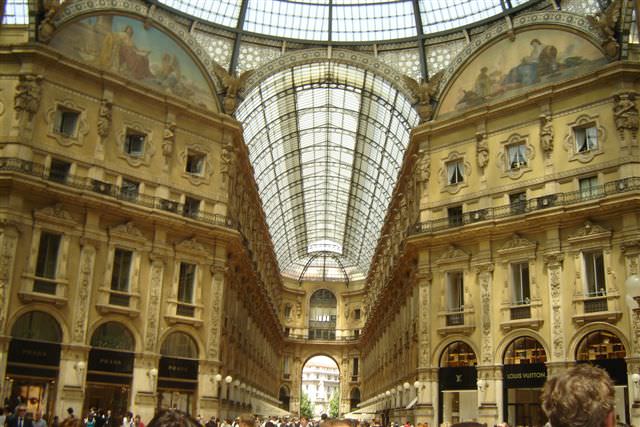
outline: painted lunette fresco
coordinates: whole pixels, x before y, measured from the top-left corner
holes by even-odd
[[[153,27],[145,28],[142,21],[125,16],[109,15],[96,15],[76,21],[62,28],[49,45],[70,57],[90,64],[101,69],[117,73],[131,80],[151,87],[164,93],[181,98],[192,103],[216,111],[214,96],[204,75],[189,54],[166,34]]]
[[[576,76],[602,66],[607,62],[601,51],[587,40],[567,31],[544,29],[537,29],[518,33],[515,41],[504,39],[491,46],[474,58],[454,82],[441,101],[439,115],[477,106],[493,100],[517,95],[528,91],[534,87]]]

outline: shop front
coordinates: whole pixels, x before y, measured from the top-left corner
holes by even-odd
[[[589,333],[581,340],[576,352],[576,363],[589,363],[602,368],[607,372],[615,384],[616,414],[620,423],[630,424],[628,381],[626,361],[625,362],[626,352],[625,347],[618,336],[608,331],[602,330]]]
[[[116,322],[109,322],[100,326],[94,333],[91,340],[91,348],[89,355],[85,400],[83,413],[87,413],[89,408],[93,407],[111,411],[115,418],[121,418],[129,410],[131,385],[133,376],[134,358],[134,342],[133,337],[126,327]]]
[[[38,311],[32,311],[23,315],[14,323],[11,334],[11,340],[9,344],[6,376],[10,386],[7,402],[11,408],[21,402],[26,403],[29,412],[41,411],[46,418],[53,415],[53,406],[56,400],[56,389],[60,360],[62,334],[58,323],[51,315]]]
[[[453,424],[468,421],[478,420],[477,372],[476,368],[477,360],[475,353],[468,344],[461,341],[457,341],[450,344],[444,351],[441,357],[438,373],[439,393],[439,403],[438,420],[439,426],[443,423]]]
[[[199,367],[197,346],[194,340],[187,334],[180,332],[173,332],[165,339],[161,348],[161,357],[159,362],[157,391],[158,395],[158,410],[176,408],[190,414],[194,413],[196,407],[198,383],[198,371]]]
[[[541,407],[541,393],[547,377],[546,358],[546,352],[540,343],[532,337],[525,336],[517,338],[510,343],[505,352],[503,360],[503,418],[509,425],[520,426],[543,426],[547,421]]]

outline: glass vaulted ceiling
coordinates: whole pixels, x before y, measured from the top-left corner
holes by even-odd
[[[380,77],[359,68],[332,62],[324,62],[297,66],[268,77],[247,94],[237,113],[237,117],[244,125],[244,134],[281,270],[285,275],[298,279],[303,272],[305,278],[344,280],[345,273],[351,281],[364,278],[368,270],[409,138],[410,129],[418,124],[418,117],[407,99]]]
[[[168,6],[209,22],[232,28],[279,38],[340,42],[366,42],[408,38],[457,28],[498,15],[506,9],[528,2],[525,0],[214,0],[158,0]],[[246,1],[246,13],[243,13],[243,1]]]

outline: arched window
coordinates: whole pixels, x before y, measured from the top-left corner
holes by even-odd
[[[546,363],[546,352],[540,343],[534,338],[527,336],[523,336],[515,339],[511,342],[504,353],[503,364],[508,365],[539,363]]]
[[[289,390],[286,386],[282,386],[280,387],[279,396],[279,400],[281,403],[284,410],[289,411],[290,398],[290,394]]]
[[[461,341],[456,341],[452,343],[443,351],[440,362],[440,367],[454,367],[477,366],[477,359],[474,351],[469,345]]]
[[[610,332],[601,330],[590,333],[583,338],[578,346],[576,353],[576,360],[584,361],[588,361],[608,359],[624,359],[626,356],[626,351],[623,344],[618,336]]]
[[[97,348],[126,351],[133,352],[135,348],[133,336],[127,328],[121,324],[116,322],[107,322],[96,329],[91,338],[91,346]]]
[[[309,339],[316,339],[335,340],[335,334],[337,311],[337,300],[334,294],[330,291],[326,289],[319,289],[311,297],[310,301],[309,318]]]
[[[58,343],[62,342],[62,335],[60,327],[56,319],[46,313],[39,311],[31,311],[21,316],[14,324],[11,331],[11,336],[18,339],[40,341]]]
[[[195,340],[187,334],[182,332],[173,332],[166,337],[161,347],[161,355],[169,357],[193,359],[198,359],[198,349]]]

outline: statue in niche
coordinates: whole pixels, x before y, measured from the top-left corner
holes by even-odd
[[[221,66],[214,62],[214,72],[220,80],[225,90],[225,96],[223,100],[223,109],[226,114],[231,115],[234,113],[238,105],[238,97],[241,91],[244,90],[247,81],[256,70],[248,70],[240,74],[240,76],[236,77],[228,72]]]
[[[553,131],[552,120],[551,115],[545,114],[540,117],[541,122],[540,131],[540,142],[542,151],[549,156],[553,150],[554,130]]]
[[[604,40],[601,44],[606,54],[609,59],[615,59],[618,55],[620,46],[616,40],[616,29],[617,23],[621,14],[622,4],[622,0],[613,0],[606,9],[593,15],[586,16],[587,21],[599,32]]]
[[[163,133],[163,142],[162,147],[164,157],[170,157],[173,151],[173,146],[175,142],[175,135],[176,123],[173,121],[166,123]]]
[[[478,167],[483,170],[488,164],[489,160],[489,149],[487,139],[485,133],[476,133],[476,155]]]
[[[426,190],[428,183],[430,179],[431,168],[430,161],[430,156],[425,153],[423,153],[419,162],[419,177],[418,181],[422,183],[422,188]]]
[[[105,98],[103,98],[100,105],[99,110],[97,125],[97,129],[98,135],[104,138],[109,134],[111,126],[112,116],[112,102]]]
[[[440,83],[444,75],[444,70],[442,70],[437,73],[427,80],[423,80],[419,83],[414,79],[404,74],[403,79],[414,97],[417,101],[416,110],[420,118],[421,123],[428,121],[432,118],[433,110],[432,102],[434,97],[437,93]]]
[[[615,125],[622,140],[623,139],[625,130],[631,131],[634,140],[639,127],[639,115],[638,110],[635,104],[635,96],[632,94],[620,94],[614,96],[614,103],[613,112]]]
[[[27,74],[25,75],[21,75],[18,85],[16,87],[16,93],[14,99],[15,110],[19,113],[24,112],[28,113],[29,117],[35,114],[38,110],[41,98],[41,90],[40,85],[42,81],[43,77],[39,75]]]
[[[222,148],[221,159],[221,173],[223,177],[223,180],[226,180],[226,177],[231,173],[235,150],[233,143],[227,139],[224,143]]]
[[[57,27],[53,24],[53,20],[57,14],[61,7],[59,0],[44,0],[44,17],[38,26],[38,38],[40,42],[46,43],[51,40],[52,37]]]

